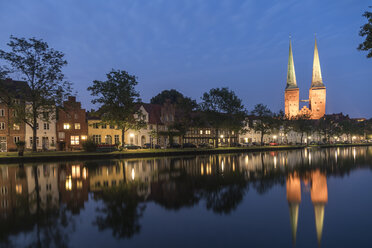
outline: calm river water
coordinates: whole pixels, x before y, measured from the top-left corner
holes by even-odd
[[[317,149],[313,148],[290,151],[246,153],[238,154],[115,160],[83,161],[48,163],[0,165],[0,247],[320,247],[372,247],[372,147],[349,147],[343,148]]]

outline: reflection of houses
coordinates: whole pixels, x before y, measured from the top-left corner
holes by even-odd
[[[125,181],[125,176],[122,163],[119,163],[115,165],[108,165],[98,166],[94,168],[89,169],[89,173],[90,191],[94,192],[99,191],[103,189],[117,186]]]
[[[12,213],[15,208],[19,207],[27,201],[28,191],[27,179],[25,173],[25,169],[14,166],[1,166],[0,169],[0,217],[7,218],[8,215]]]
[[[311,198],[314,208],[315,218],[315,222],[317,237],[318,245],[321,241],[324,221],[324,212],[325,206],[328,201],[328,197],[327,180],[325,175],[318,170],[314,170],[316,171],[311,172],[309,176],[305,178],[306,180],[310,179],[311,183],[311,188],[310,190]],[[288,176],[286,185],[287,191],[287,198],[289,206],[290,214],[290,219],[292,231],[292,236],[295,244],[298,223],[299,205],[301,201],[301,187],[300,178],[297,174],[293,174]]]
[[[58,164],[50,164],[48,165],[26,166],[26,174],[28,187],[28,191],[30,199],[30,203],[36,202],[37,198],[37,194],[36,190],[38,185],[39,190],[40,204],[42,209],[49,208],[58,207],[59,203],[58,178]],[[34,204],[30,204],[30,211],[35,213],[36,209],[36,203]],[[35,178],[35,171],[37,174],[37,178]]]
[[[146,199],[151,193],[151,183],[156,179],[155,177],[159,168],[157,163],[156,165],[156,160],[128,160],[125,165],[125,173],[126,177],[125,179],[127,183],[134,182],[139,182],[139,186],[137,190],[138,195],[143,197]]]
[[[72,210],[73,213],[79,213],[80,209],[84,207],[84,203],[88,200],[88,194],[89,182],[88,171],[86,167],[81,164],[77,163],[75,164],[66,164],[60,166],[59,181],[60,194],[61,198],[61,202],[66,204],[68,208]]]

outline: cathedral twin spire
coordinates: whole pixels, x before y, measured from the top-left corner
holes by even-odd
[[[322,80],[320,64],[318,51],[316,38],[315,41],[314,54],[313,65],[312,78],[311,87],[324,87],[323,81]],[[293,56],[291,41],[290,39],[289,48],[288,66],[287,77],[287,82],[286,89],[291,89],[298,88],[296,79],[294,63]]]

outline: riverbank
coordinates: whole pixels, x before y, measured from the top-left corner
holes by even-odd
[[[284,145],[282,146],[263,146],[241,147],[215,148],[208,149],[204,148],[200,148],[192,149],[194,148],[176,149],[145,149],[110,152],[82,152],[84,151],[68,152],[61,151],[55,152],[25,152],[24,157],[19,157],[16,152],[6,153],[0,154],[0,164],[17,163],[48,162],[83,160],[111,159],[134,158],[159,157],[169,156],[190,155],[219,154],[249,152],[272,151],[302,149],[307,146],[294,146]],[[309,146],[312,147],[318,147],[322,148],[335,147],[360,146],[367,146],[372,145],[371,143],[367,144],[338,144],[315,146]]]

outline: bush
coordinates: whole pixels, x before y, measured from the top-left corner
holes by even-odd
[[[97,144],[92,140],[94,139],[88,138],[86,141],[82,142],[82,144],[84,151],[89,152],[95,152],[97,147]]]

